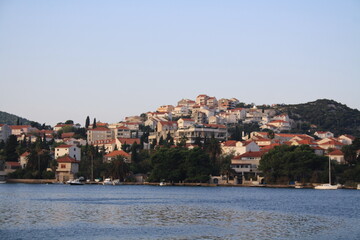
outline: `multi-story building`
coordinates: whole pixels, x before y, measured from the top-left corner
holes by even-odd
[[[56,159],[56,160],[58,164],[55,174],[57,181],[61,182],[65,182],[69,180],[74,179],[79,170],[79,161],[75,160],[75,159],[69,156],[63,156]]]
[[[11,134],[11,129],[8,125],[4,124],[0,124],[0,141],[2,141],[6,142],[6,141]]]
[[[109,140],[114,139],[114,133],[111,129],[103,127],[98,127],[94,129],[88,129],[87,134],[87,139],[88,143],[92,144],[94,142],[101,140]]]
[[[193,124],[193,125],[181,128],[178,129],[175,134],[175,141],[179,142],[181,139],[186,138],[188,144],[192,144],[195,143],[196,139],[199,138],[203,141],[205,138],[210,139],[213,137],[218,140],[221,141],[227,140],[228,135],[227,128],[225,125],[213,124]]]
[[[82,160],[81,159],[81,152],[80,148],[74,145],[61,145],[55,148],[55,159],[57,159],[64,156],[69,156],[74,159],[78,161]]]

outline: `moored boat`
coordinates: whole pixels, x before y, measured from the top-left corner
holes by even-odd
[[[106,178],[105,180],[104,178],[103,185],[113,185],[113,183],[110,178]]]
[[[323,190],[335,190],[339,188],[339,186],[337,185],[332,185],[329,183],[325,184],[322,184],[314,187],[314,189]]]
[[[83,185],[85,184],[78,179],[76,179],[68,182],[70,183],[68,184],[73,185]]]

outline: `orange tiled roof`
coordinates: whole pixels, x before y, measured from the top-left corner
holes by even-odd
[[[116,150],[114,151],[109,153],[104,156],[107,157],[115,157],[117,156],[130,157],[130,154],[125,152],[126,151],[120,150]]]
[[[62,163],[77,163],[79,162],[75,160],[75,159],[68,156],[64,156],[62,157],[58,157],[60,158],[56,159],[57,162]]]

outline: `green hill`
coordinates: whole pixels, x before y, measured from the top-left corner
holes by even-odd
[[[345,105],[332,100],[324,99],[314,101],[302,104],[287,105],[277,106],[277,111],[288,114],[290,118],[296,121],[297,127],[294,131],[306,132],[310,130],[317,131],[332,131],[335,135],[344,134],[349,134],[360,137],[360,110],[350,108]]]
[[[19,120],[21,125],[31,125],[35,123],[35,124],[37,123],[24,118],[16,116],[16,115],[0,111],[0,124],[15,125],[17,124],[18,118]]]

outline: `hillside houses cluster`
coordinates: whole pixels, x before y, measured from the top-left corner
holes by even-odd
[[[284,144],[289,145],[309,145],[318,155],[326,155],[340,164],[344,164],[344,155],[340,149],[345,145],[350,145],[355,138],[348,135],[343,135],[336,137],[330,132],[317,131],[314,135],[281,133],[285,131],[290,131],[295,122],[286,114],[277,114],[274,109],[259,109],[255,106],[248,108],[239,108],[240,102],[235,98],[219,100],[201,93],[195,100],[185,99],[178,101],[176,106],[170,105],[159,106],[156,111],[148,112],[139,116],[127,116],[124,121],[112,124],[96,122],[96,126],[90,124],[86,130],[87,139],[75,138],[75,132],[64,132],[59,136],[60,131],[65,128],[81,128],[80,124],[58,124],[51,130],[40,130],[28,125],[12,125],[0,124],[0,141],[6,141],[10,135],[15,135],[19,141],[28,141],[35,142],[39,136],[49,141],[53,140],[61,145],[52,150],[54,159],[58,162],[56,177],[59,181],[65,181],[74,177],[78,171],[79,162],[81,158],[80,146],[88,144],[99,147],[105,151],[104,162],[109,162],[121,155],[129,164],[131,160],[130,147],[134,144],[142,145],[144,149],[149,149],[151,145],[158,145],[163,140],[171,137],[175,144],[185,141],[187,148],[193,148],[198,140],[214,138],[221,142],[222,154],[232,154],[231,166],[238,174],[258,174],[259,161],[264,154],[273,148]],[[243,137],[242,141],[229,140],[228,126],[240,123],[256,123],[260,126],[261,132],[253,132]],[[26,152],[20,156],[18,163],[5,163],[5,170],[9,172],[26,167],[26,157],[30,154]],[[146,138],[141,137],[146,133]]]

